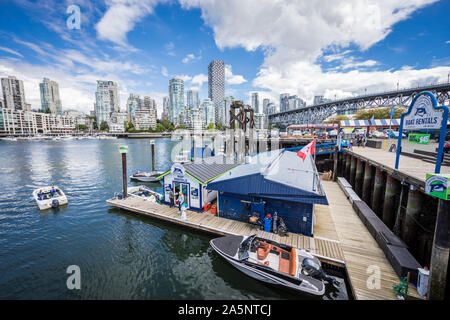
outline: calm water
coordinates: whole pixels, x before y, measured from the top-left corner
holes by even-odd
[[[127,140],[112,140],[38,141],[0,142],[0,299],[297,299],[301,297],[265,285],[244,275],[220,258],[209,246],[209,236],[108,207],[104,201],[121,189],[121,160],[117,146],[125,144],[129,147],[128,159],[128,174],[138,169],[147,170],[151,168],[149,139]],[[62,188],[69,200],[69,205],[55,210],[40,212],[31,195],[34,188],[54,184]],[[156,140],[156,168],[162,170],[170,168],[170,152],[175,143],[167,139]],[[67,275],[66,270],[69,265],[78,265],[81,270],[81,290],[68,290],[66,286]],[[324,299],[338,299],[346,296],[331,292]],[[155,189],[161,189],[157,183],[149,186]]]

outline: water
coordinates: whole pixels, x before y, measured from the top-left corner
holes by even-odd
[[[209,241],[212,237],[152,219],[112,208],[106,205],[105,200],[122,189],[121,160],[118,145],[128,145],[127,163],[129,176],[136,170],[151,170],[151,157],[149,139],[113,140],[35,141],[0,142],[0,179],[2,187],[0,191],[0,299],[299,299],[303,297],[273,288],[248,277],[228,264],[210,248]],[[31,192],[40,186],[56,184],[63,189],[69,201],[69,205],[41,212],[32,198]],[[156,169],[163,170],[170,168],[170,152],[175,143],[167,139],[157,139],[155,147],[156,153]],[[81,270],[81,290],[68,290],[66,285],[67,277],[66,270],[69,265],[78,265]],[[323,299],[345,299],[345,294],[332,292]],[[160,184],[147,184],[155,190],[161,190]]]

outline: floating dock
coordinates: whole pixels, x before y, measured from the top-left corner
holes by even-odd
[[[125,199],[112,199],[106,201],[108,205],[136,213],[218,235],[250,235],[255,233],[264,238],[306,250],[319,258],[322,262],[345,268],[347,272],[353,294],[356,299],[367,300],[397,300],[392,287],[401,281],[386,258],[383,252],[359,218],[346,196],[337,183],[329,181],[322,181],[327,195],[330,206],[315,205],[316,224],[314,228],[314,238],[298,234],[289,233],[288,237],[281,237],[277,234],[265,232],[247,223],[218,217],[208,212],[187,211],[187,219],[183,221],[177,208],[150,202],[132,196]],[[367,283],[369,278],[372,274],[369,269],[374,266],[380,267],[380,288],[370,289]],[[410,286],[409,294],[414,297],[418,297],[416,290]]]

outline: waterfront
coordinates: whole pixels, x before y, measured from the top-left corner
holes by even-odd
[[[121,161],[117,146],[128,145],[128,175],[135,170],[147,170],[151,167],[149,139],[129,140],[119,139],[114,140],[36,141],[0,142],[0,178],[2,182],[2,192],[0,196],[0,299],[298,299],[303,297],[272,288],[244,275],[224,261],[209,247],[210,236],[109,207],[105,201],[121,189]],[[62,188],[69,199],[69,205],[55,210],[39,211],[31,196],[32,189],[52,182]],[[156,139],[156,168],[162,170],[170,168],[170,150],[177,143],[166,139]],[[70,265],[78,265],[81,270],[81,290],[68,290],[66,286],[66,268]],[[149,185],[156,189],[160,188],[159,184]],[[332,298],[328,294],[324,299]]]

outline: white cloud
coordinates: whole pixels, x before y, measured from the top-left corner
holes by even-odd
[[[166,67],[164,66],[162,66],[161,69],[161,73],[164,77],[168,77],[168,71]]]
[[[231,65],[225,65],[225,75],[226,83],[230,85],[234,85],[241,84],[247,82],[247,80],[241,75],[233,75]]]
[[[3,47],[0,46],[0,50],[3,51],[4,51],[17,56],[23,58],[23,55],[18,52],[13,50],[9,48]]]
[[[167,50],[167,54],[171,56],[175,56],[176,55],[174,51],[175,46],[173,42],[168,42],[170,43],[165,44],[165,47],[164,45],[166,52]]]
[[[108,8],[105,14],[99,22],[95,25],[99,39],[110,41],[120,46],[128,47],[126,34],[134,28],[136,23],[140,22],[145,16],[153,13],[153,8],[162,0],[129,0],[125,1],[119,0],[110,0],[105,2],[107,2]]]
[[[182,60],[183,63],[187,63],[193,60],[200,60],[201,58],[201,56],[197,56],[197,57],[193,54],[189,54],[184,58]]]
[[[198,74],[194,76],[191,81],[192,83],[198,85],[195,87],[200,88],[201,88],[203,84],[203,83],[208,81],[208,76],[205,74]]]
[[[343,96],[353,95],[359,92],[394,88],[399,78],[405,87],[418,81],[423,82],[445,78],[449,68],[436,68],[416,70],[381,71],[372,69],[381,66],[379,62],[371,59],[363,61],[350,56],[349,46],[357,47],[356,51],[364,51],[385,38],[391,31],[394,24],[408,18],[415,11],[438,0],[380,0],[376,1],[356,0],[303,0],[293,1],[249,0],[245,1],[235,0],[222,1],[218,0],[179,0],[184,8],[200,8],[205,23],[213,29],[216,44],[220,49],[227,48],[242,47],[249,51],[260,49],[264,51],[265,57],[257,76],[253,81],[253,86],[270,90],[274,101],[278,101],[280,92],[289,92],[300,96],[310,102],[315,94]],[[320,60],[336,63],[338,66],[326,73],[319,65]],[[272,17],[276,19],[270,19],[270,23],[260,17]],[[323,57],[325,51],[333,53]],[[242,25],[235,21],[246,21]]]
[[[185,82],[189,81],[193,78],[191,76],[185,75],[175,75],[174,78],[182,79]]]

